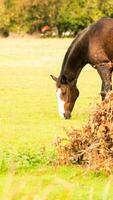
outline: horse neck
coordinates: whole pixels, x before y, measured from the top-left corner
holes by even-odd
[[[90,27],[88,27],[83,30],[84,31],[79,32],[71,44],[66,53],[64,59],[61,72],[60,77],[63,75],[70,81],[74,80],[75,79],[77,81],[79,75],[83,67],[87,64],[88,60],[88,45],[89,41],[88,37],[88,33],[90,29]]]
[[[69,81],[73,81],[74,79],[76,83],[77,81],[77,80],[82,69],[86,63],[84,62],[86,61],[79,56],[83,54],[79,51],[78,53],[75,49],[75,52],[73,49],[73,52],[67,52],[65,56],[64,61],[63,63],[61,72],[60,77],[64,75],[67,79]]]

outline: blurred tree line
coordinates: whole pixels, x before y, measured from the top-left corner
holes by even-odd
[[[61,33],[69,30],[74,32],[75,34],[79,30],[85,27],[98,19],[103,16],[106,16],[113,17],[113,0],[0,0],[0,30],[5,30],[11,32],[16,32],[21,33],[19,32],[28,33],[32,33],[38,30],[41,30],[42,27],[46,25],[50,26],[52,28],[56,26],[60,35]]]

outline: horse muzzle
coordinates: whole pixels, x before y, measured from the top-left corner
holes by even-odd
[[[71,114],[69,112],[65,112],[67,113],[64,113],[64,118],[66,119],[70,119],[71,118]]]

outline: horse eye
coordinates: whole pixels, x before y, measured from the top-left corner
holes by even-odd
[[[63,95],[66,94],[66,90],[62,90],[62,93]]]

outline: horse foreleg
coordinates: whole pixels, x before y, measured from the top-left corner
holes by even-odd
[[[112,90],[112,72],[110,66],[109,68],[109,64],[107,68],[107,64],[103,65],[105,64],[101,64],[97,66],[97,70],[100,76],[102,81],[101,94],[102,100],[104,100],[107,93],[111,90]]]
[[[104,85],[103,81],[102,80],[101,92],[101,97],[103,101],[105,98]]]

